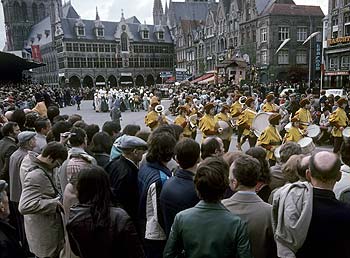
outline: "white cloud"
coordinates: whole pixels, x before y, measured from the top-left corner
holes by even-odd
[[[153,0],[72,0],[72,4],[83,19],[95,19],[96,7],[97,5],[101,20],[119,21],[121,16],[121,9],[123,9],[126,18],[133,16],[136,16],[142,24],[145,20],[150,25],[153,21],[152,15],[153,5]],[[328,0],[294,0],[296,4],[311,5],[321,5],[324,13],[328,13]],[[5,34],[4,21],[3,10],[0,13],[0,49],[3,49],[5,42],[6,35]],[[165,1],[167,0],[162,0],[163,4],[163,8],[165,8]]]

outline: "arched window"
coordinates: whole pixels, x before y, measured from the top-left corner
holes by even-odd
[[[127,33],[123,32],[121,36],[121,51],[128,51],[128,38]]]
[[[15,20],[20,20],[22,15],[21,14],[21,9],[19,4],[16,0],[14,3],[14,14]]]
[[[28,19],[27,10],[27,6],[25,2],[22,2],[22,19],[23,21],[27,21]]]
[[[40,21],[46,17],[45,6],[42,2],[39,6],[39,19]]]
[[[33,3],[32,6],[32,11],[33,15],[34,23],[37,23],[39,19],[38,14],[38,8],[36,3]]]

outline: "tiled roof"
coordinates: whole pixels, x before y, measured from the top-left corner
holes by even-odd
[[[172,2],[171,6],[172,10],[175,15],[176,23],[178,23],[182,20],[205,20],[208,12],[208,9],[213,6],[217,7],[218,3],[195,2]]]
[[[256,2],[256,8],[259,16],[262,13],[270,1],[271,0],[258,0],[254,1]]]
[[[280,15],[297,16],[317,16],[324,17],[324,13],[323,12],[319,6],[309,6],[303,5],[283,4],[278,4],[274,3],[268,8],[264,11],[264,14]]]
[[[78,19],[79,17],[78,13],[76,11],[72,5],[70,4],[65,4],[67,5],[63,6],[62,11],[63,9],[63,18],[71,18]]]

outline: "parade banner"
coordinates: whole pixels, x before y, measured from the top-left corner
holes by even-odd
[[[41,63],[42,62],[42,58],[40,50],[40,46],[38,45],[33,45],[31,46],[32,52],[32,58],[33,60]]]

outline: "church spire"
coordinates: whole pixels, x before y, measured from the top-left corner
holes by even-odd
[[[154,0],[153,13],[153,21],[154,25],[161,25],[163,22],[164,12],[161,0]]]
[[[100,20],[100,18],[98,12],[98,8],[96,5],[96,19],[94,20],[98,20],[96,21]]]

